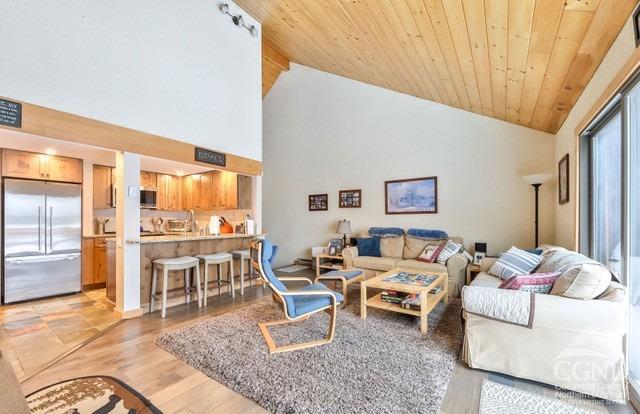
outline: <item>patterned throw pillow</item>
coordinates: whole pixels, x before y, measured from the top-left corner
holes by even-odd
[[[430,263],[434,263],[439,256],[445,245],[445,242],[440,244],[432,245],[427,245],[422,252],[416,259],[416,260],[425,262]]]
[[[512,246],[508,251],[501,256],[492,266],[489,271],[489,274],[500,278],[506,280],[515,275],[526,275],[531,273],[540,263],[543,259],[543,256],[530,253]]]
[[[446,265],[446,263],[449,258],[457,253],[461,250],[462,246],[461,244],[458,244],[450,240],[448,240],[440,253],[437,258],[437,263],[442,265]]]
[[[498,288],[516,290],[520,290],[544,294],[548,294],[551,290],[555,282],[561,274],[560,272],[555,272],[553,273],[539,273],[514,276],[503,282]]]

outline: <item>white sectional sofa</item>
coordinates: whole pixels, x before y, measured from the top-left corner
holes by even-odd
[[[596,284],[578,278],[569,280],[571,286],[561,279],[569,272],[576,273],[579,269],[566,269],[555,283],[551,294],[535,294],[534,316],[530,328],[500,321],[464,311],[465,331],[462,358],[470,367],[507,374],[513,376],[532,380],[618,402],[624,402],[627,398],[624,346],[627,329],[626,304],[626,289],[616,281],[605,282],[606,290],[593,299],[578,299],[574,297],[581,294],[575,289],[593,289]],[[482,271],[471,283],[472,287],[496,288],[504,281],[489,274],[489,270],[496,259],[485,259],[482,263]],[[563,264],[563,258],[578,254],[561,248],[546,246],[542,267],[548,259]],[[573,288],[573,297],[567,297],[555,292],[557,283],[565,283],[564,289]]]

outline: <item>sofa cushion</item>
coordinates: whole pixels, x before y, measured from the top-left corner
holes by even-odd
[[[448,239],[448,235],[446,232],[439,230],[433,230],[423,229],[409,228],[406,234],[413,237],[418,238],[430,240],[437,240]]]
[[[356,238],[356,245],[358,248],[358,254],[364,256],[381,257],[380,244],[380,239],[373,237],[367,237],[365,238]]]
[[[626,294],[626,288],[619,283],[615,282],[611,282],[605,291],[599,296],[595,299],[616,302],[620,303],[625,301]]]
[[[405,259],[416,259],[424,250],[426,246],[431,245],[439,245],[444,243],[447,239],[425,239],[409,236],[405,236],[405,243],[402,257]]]
[[[437,259],[437,262],[442,265],[446,265],[447,260],[452,256],[457,253],[461,251],[462,245],[456,243],[449,239],[444,246]]]
[[[500,289],[520,290],[538,293],[542,294],[546,294],[550,292],[555,282],[560,276],[559,271],[554,273],[540,273],[514,276],[503,282],[499,287]]]
[[[428,263],[435,263],[446,243],[442,243],[438,245],[427,245],[423,251],[416,259],[416,260]]]
[[[470,285],[473,286],[485,287],[498,288],[503,281],[503,280],[497,277],[491,275],[483,272],[478,274],[471,282]]]
[[[607,268],[598,263],[586,263],[581,265],[575,266],[564,272],[556,282],[553,287],[551,294],[577,299],[593,299],[601,295],[608,287],[611,281],[611,274]]]
[[[446,266],[436,263],[427,263],[412,259],[402,260],[397,262],[396,266],[405,270],[417,272],[436,273],[444,272],[444,273],[448,272]]]
[[[380,239],[380,248],[381,256],[384,257],[402,258],[403,254],[404,246],[404,236],[400,236],[396,237],[388,237]]]
[[[369,230],[369,235],[375,237],[395,237],[404,235],[404,229],[397,227],[370,227]]]
[[[388,257],[380,257],[360,256],[356,256],[353,261],[354,266],[358,268],[376,270],[382,271],[386,271],[390,270],[394,268],[396,264],[400,259],[396,258]]]
[[[491,267],[489,271],[490,274],[506,280],[515,275],[525,275],[531,273],[540,264],[544,257],[542,256],[530,253],[512,246],[508,251],[501,256]],[[540,271],[546,273],[550,272],[553,270],[548,270],[546,271]]]

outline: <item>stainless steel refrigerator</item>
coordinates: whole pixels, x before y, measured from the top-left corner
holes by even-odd
[[[4,179],[3,214],[4,265],[3,290],[5,303],[9,303],[81,291],[81,186],[77,184],[69,184],[39,181],[12,179]]]

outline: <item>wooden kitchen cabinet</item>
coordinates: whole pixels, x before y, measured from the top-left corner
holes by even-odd
[[[183,177],[182,184],[182,209],[185,210],[191,210],[189,209],[200,210],[201,202],[200,196],[201,190],[201,174],[195,174],[193,175]]]
[[[223,190],[222,192],[224,196],[224,209],[238,209],[238,199],[237,174],[225,171],[222,175],[223,179]]]
[[[93,165],[93,207],[97,209],[104,209],[113,207],[112,200],[112,185],[113,181],[112,168],[110,167],[98,165]]]
[[[3,176],[19,178],[43,179],[46,178],[44,164],[46,155],[27,152],[8,150],[2,150],[2,170]]]
[[[145,188],[148,189],[157,189],[157,174],[152,172],[142,171],[141,170],[140,177],[140,186]]]
[[[210,210],[213,208],[212,197],[212,185],[213,175],[210,173],[204,173],[200,175],[200,182],[199,205],[199,210]]]
[[[169,211],[179,211],[181,206],[180,197],[180,187],[181,185],[179,177],[166,174],[157,174],[157,209]]]
[[[47,179],[55,181],[60,181],[78,183],[82,182],[83,169],[81,160],[71,158],[46,155],[46,175]]]
[[[105,238],[100,237],[98,238],[84,238],[82,242],[82,283],[84,288],[94,288],[103,286],[106,282],[107,278],[107,250]]]
[[[105,238],[96,238],[94,241],[94,284],[102,284],[106,283],[107,277],[107,249],[106,242]]]
[[[82,183],[82,161],[77,159],[57,156],[5,149],[3,151],[2,170],[3,176],[19,178],[38,179],[77,183]]]

